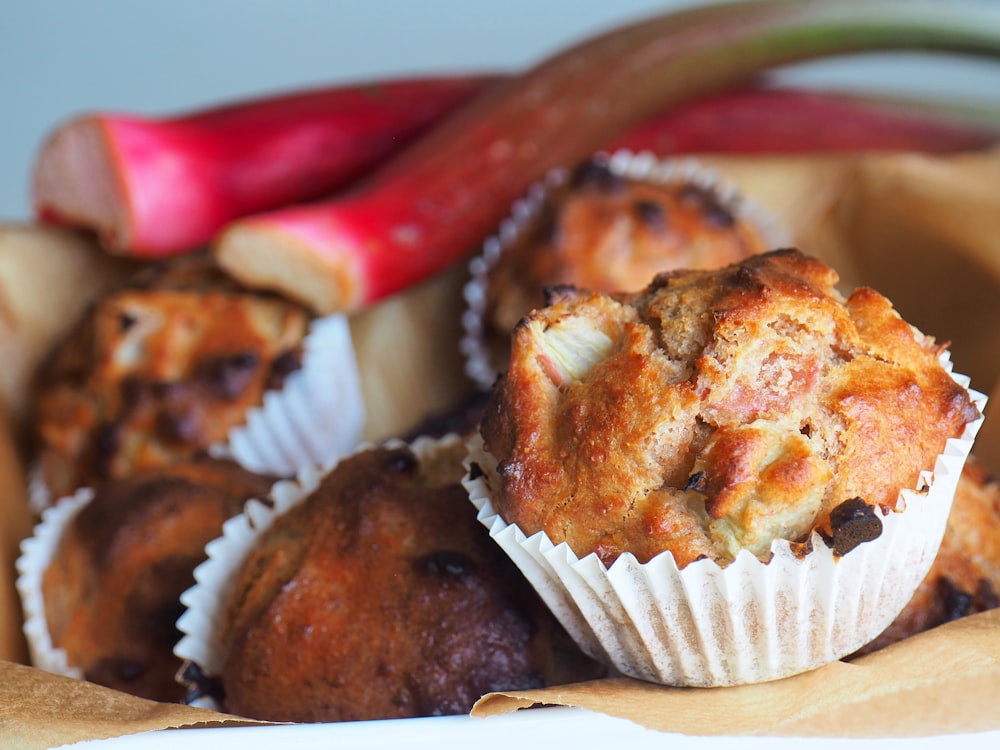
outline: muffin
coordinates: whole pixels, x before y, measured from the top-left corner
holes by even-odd
[[[639,157],[621,151],[612,157],[597,155],[571,172],[555,171],[516,210],[498,236],[488,241],[481,256],[472,262],[472,279],[465,292],[469,305],[464,346],[469,357],[469,375],[487,388],[508,359],[510,334],[523,316],[546,303],[545,288],[569,284],[601,293],[642,289],[656,273],[679,268],[713,269],[774,248],[781,240],[772,222],[735,190],[690,160],[657,161],[646,155]]]
[[[325,474],[296,485],[281,483],[274,489],[277,516],[269,519],[248,508],[247,523],[227,529],[228,542],[258,534],[247,551],[214,547],[210,561],[196,574],[200,584],[184,597],[192,607],[180,625],[197,629],[178,645],[177,653],[190,658],[207,678],[217,677],[223,710],[256,719],[309,722],[402,718],[467,712],[481,695],[492,690],[538,687],[575,677],[597,676],[597,668],[574,647],[520,574],[496,548],[471,513],[461,484],[463,443],[452,437],[442,441],[369,447],[343,460]],[[231,575],[208,569],[214,565],[231,566]]]
[[[29,620],[26,630],[36,666],[82,678],[138,696],[161,701],[181,701],[186,692],[175,676],[182,663],[172,653],[180,634],[175,624],[183,609],[178,597],[193,584],[193,569],[205,559],[204,545],[221,534],[223,521],[239,513],[247,499],[266,496],[274,479],[248,472],[232,462],[203,458],[139,472],[126,478],[106,481],[96,493],[87,490],[60,507],[50,509],[18,564],[22,571],[19,583]]]
[[[45,490],[41,506],[84,486],[97,486],[109,479],[122,478],[138,470],[167,465],[229,440],[232,429],[245,424],[253,410],[263,407],[265,393],[276,392],[302,372],[308,337],[315,335],[319,321],[313,322],[304,308],[273,295],[245,290],[229,279],[204,256],[188,256],[143,270],[125,286],[99,299],[41,369],[35,399],[34,438],[40,484]],[[323,446],[328,427],[307,428],[313,441]],[[344,401],[360,403],[359,387],[346,391]],[[339,416],[349,425],[352,409],[341,403]],[[322,414],[331,407],[318,401],[312,414]],[[273,467],[249,466],[252,470],[280,472]]]
[[[959,618],[1000,607],[1000,482],[981,464],[970,457],[959,480],[942,542],[931,568],[904,609],[884,632],[860,650],[859,655],[880,649],[918,633]]]
[[[753,601],[740,602],[729,636],[776,654],[748,653],[746,664],[695,647],[690,659],[718,662],[660,667],[628,653],[615,666],[634,676],[683,684],[732,684],[782,676],[841,657],[876,636],[899,612],[929,566],[943,532],[953,489],[981,415],[971,393],[942,363],[943,348],[902,320],[884,297],[864,287],[845,299],[837,292],[835,271],[793,249],[760,254],[719,270],[665,272],[640,292],[609,295],[562,287],[551,305],[531,313],[515,330],[509,369],[499,379],[481,423],[481,445],[472,445],[468,486],[496,536],[504,525],[515,528],[511,544],[531,537],[531,577],[536,587],[565,593],[564,580],[535,580],[547,566],[534,558],[554,546],[601,578],[620,568],[643,577],[648,563],[674,569],[675,591],[650,573],[654,602],[635,597],[641,622],[650,606],[685,623],[698,603],[684,597],[690,576],[734,577],[707,603],[722,610],[746,596],[773,597],[782,617]],[[782,630],[795,629],[803,654],[787,654],[764,621]],[[605,646],[578,621],[568,626],[593,655]],[[665,648],[662,622],[636,638],[655,652]],[[826,622],[829,637],[816,638],[809,622]],[[586,620],[594,603],[577,604]],[[609,606],[627,606],[616,591]],[[696,642],[692,625],[682,637]],[[608,584],[591,582],[600,595]],[[615,638],[610,626],[599,635]],[[716,621],[715,635],[728,629]]]

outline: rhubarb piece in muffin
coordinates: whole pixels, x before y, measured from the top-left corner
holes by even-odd
[[[205,545],[221,534],[224,521],[240,512],[251,497],[266,497],[275,479],[251,473],[230,462],[204,458],[135,473],[128,478],[105,482],[82,507],[65,517],[40,578],[45,627],[43,637],[31,639],[36,663],[47,658],[39,649],[62,649],[69,671],[90,681],[142,697],[163,701],[180,701],[186,689],[174,678],[182,662],[172,654],[180,635],[175,622],[183,611],[179,595],[193,584],[193,569],[206,558]],[[35,609],[31,599],[26,599],[26,612]]]
[[[280,388],[288,374],[300,368],[303,343],[311,318],[303,308],[276,296],[242,289],[212,265],[206,257],[177,258],[142,272],[129,284],[99,299],[50,358],[40,374],[36,394],[34,430],[40,476],[51,497],[57,498],[83,486],[96,486],[107,479],[123,477],[139,469],[160,466],[188,458],[227,438],[230,429],[244,423],[248,411],[262,403],[265,392]]]
[[[650,159],[621,152],[610,159],[598,156],[584,163],[564,180],[559,172],[553,174],[540,195],[532,196],[472,265],[473,279],[466,294],[470,302],[465,346],[471,356],[469,373],[474,376],[489,363],[489,373],[476,378],[488,387],[509,356],[509,335],[523,315],[545,304],[544,290],[548,287],[568,284],[598,292],[634,291],[643,288],[656,273],[681,268],[711,269],[775,248],[778,238],[771,222],[735,190],[689,160],[650,163]]]
[[[238,567],[222,609],[217,658],[224,710],[253,718],[288,721],[336,721],[414,717],[468,712],[480,695],[493,690],[539,687],[558,681],[596,676],[596,665],[578,651],[515,568],[476,521],[460,482],[465,443],[453,438],[414,449],[405,445],[366,448],[338,463],[307,495],[273,519]],[[228,551],[220,545],[209,564],[225,559]],[[202,664],[201,671],[213,676],[213,664]]]

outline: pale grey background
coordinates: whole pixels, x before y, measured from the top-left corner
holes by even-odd
[[[479,2],[469,0],[140,0],[0,0],[0,220],[29,218],[28,183],[33,155],[49,128],[85,109],[113,109],[149,113],[177,112],[235,98],[338,81],[413,73],[520,68],[595,30],[671,7],[697,4],[697,0],[514,0]],[[827,63],[809,65],[792,76],[815,83],[915,91],[929,90],[956,96],[982,94],[1000,103],[1000,66],[910,55],[904,60],[865,56],[846,65]]]

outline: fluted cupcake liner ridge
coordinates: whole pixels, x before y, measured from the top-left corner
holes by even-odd
[[[464,483],[481,521],[585,652],[628,676],[661,684],[700,687],[728,686],[769,681],[807,671],[847,656],[876,637],[892,622],[928,571],[942,539],[958,479],[982,419],[967,425],[961,438],[950,439],[931,470],[922,472],[915,488],[901,490],[896,508],[887,512],[876,510],[882,523],[882,535],[838,556],[817,532],[812,533],[808,553],[782,539],[772,544],[770,558],[764,562],[744,549],[726,566],[704,558],[679,569],[669,551],[641,564],[632,553],[623,553],[608,567],[594,553],[579,558],[566,543],[555,544],[543,531],[529,536],[499,515],[490,499],[497,483],[496,460],[486,452],[478,434],[470,440]],[[987,397],[970,389],[971,397],[981,413]],[[968,378],[952,374],[955,381],[968,389]],[[946,354],[941,361],[951,370]]]

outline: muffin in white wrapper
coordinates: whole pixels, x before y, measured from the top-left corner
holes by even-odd
[[[46,509],[32,536],[23,541],[17,584],[25,616],[24,628],[33,664],[50,672],[83,679],[141,697],[172,703],[184,697],[184,690],[174,677],[180,664],[171,653],[179,634],[173,625],[181,613],[180,594],[191,585],[193,568],[205,558],[204,545],[220,534],[225,520],[239,513],[249,498],[266,497],[276,477],[252,473],[232,461],[201,456],[191,461],[141,471],[124,478],[109,480],[96,489],[85,488]]]
[[[814,531],[808,553],[781,540],[772,544],[772,558],[766,563],[744,550],[725,568],[708,559],[696,561],[679,570],[671,553],[665,552],[642,564],[625,552],[608,568],[594,553],[580,559],[565,542],[555,546],[543,531],[529,537],[497,515],[490,498],[497,479],[495,458],[484,452],[480,436],[472,438],[467,465],[476,468],[463,480],[482,523],[530,581],[559,620],[586,653],[631,677],[669,685],[704,687],[727,686],[768,681],[808,671],[851,654],[881,633],[903,608],[927,572],[940,545],[957,482],[982,418],[968,426],[961,439],[951,439],[932,471],[922,475],[920,488],[902,490],[897,510],[881,517],[883,533],[840,556]],[[971,392],[980,409],[986,404],[984,395]]]
[[[209,452],[214,458],[234,460],[249,471],[280,476],[293,476],[304,466],[321,464],[355,448],[362,433],[366,417],[359,372],[346,316],[330,315],[313,321],[303,343],[304,351],[301,367],[286,378],[282,388],[265,392],[262,405],[247,411],[245,423],[230,429],[228,441],[209,446]],[[36,465],[29,473],[29,505],[36,514],[52,504],[53,498]]]
[[[569,287],[524,318],[513,334],[509,366],[495,384],[467,460],[466,486],[483,522],[586,651],[631,677],[680,686],[723,686],[772,680],[811,669],[850,654],[881,633],[903,608],[927,572],[941,543],[958,478],[982,419],[983,395],[970,391],[967,377],[953,375],[947,350],[906,322],[879,292],[862,286],[846,298],[836,289],[837,273],[820,261],[791,248],[759,254],[718,269],[676,271],[658,276],[641,291],[610,295]]]
[[[91,501],[94,494],[92,488],[83,488],[42,511],[40,521],[35,527],[32,535],[21,542],[21,553],[16,562],[17,578],[16,585],[22,604],[23,626],[32,665],[50,673],[83,679],[83,669],[70,664],[66,651],[53,644],[47,620],[43,589],[43,577],[57,550],[63,530],[71,523],[79,511]]]
[[[466,307],[462,317],[463,335],[459,345],[466,360],[466,374],[483,389],[491,387],[506,355],[504,339],[519,317],[541,302],[542,288],[554,284],[578,284],[597,291],[621,291],[644,285],[654,273],[682,267],[709,268],[735,261],[747,255],[787,245],[789,238],[778,220],[713,171],[691,158],[661,159],[648,152],[636,154],[623,149],[612,154],[598,154],[574,172],[564,168],[553,169],[514,204],[509,215],[469,264],[470,278],[463,291]],[[683,189],[692,190],[691,198],[683,198]]]
[[[273,506],[251,501],[243,514],[225,524],[222,537],[207,545],[208,560],[195,571],[196,585],[181,596],[188,609],[177,624],[185,634],[173,652],[186,663],[181,673],[194,698],[222,698],[221,709],[252,718],[287,721],[332,721],[399,718],[467,712],[483,693],[498,689],[528,688],[598,676],[603,670],[578,650],[531,588],[475,519],[461,484],[465,440],[452,433],[440,439],[422,437],[409,444],[397,441],[361,448],[336,463],[302,472],[298,480],[277,482],[272,491]]]
[[[77,322],[75,330],[56,347],[37,379],[32,440],[37,447],[29,503],[36,512],[80,487],[95,486],[146,468],[168,465],[207,451],[218,457],[231,457],[251,471],[292,477],[301,465],[322,462],[355,446],[364,428],[365,410],[356,357],[345,315],[317,318],[297,304],[271,294],[244,289],[223,274],[207,258],[197,255],[147,267],[127,284],[97,300]]]
[[[207,560],[194,570],[195,585],[182,594],[181,601],[188,608],[177,623],[183,635],[174,650],[177,656],[193,666],[198,677],[191,682],[219,677],[223,666],[222,640],[226,605],[231,601],[237,575],[262,536],[277,519],[309,497],[319,486],[323,478],[335,469],[342,459],[376,446],[363,443],[344,455],[331,456],[324,464],[302,466],[295,478],[276,482],[267,501],[253,499],[247,503],[243,513],[225,522],[221,536],[206,546]],[[460,441],[456,435],[449,435],[440,439],[420,438],[409,444],[393,439],[380,445],[386,448],[409,446],[420,460],[445,446]],[[199,705],[218,706],[209,695],[198,700]]]

